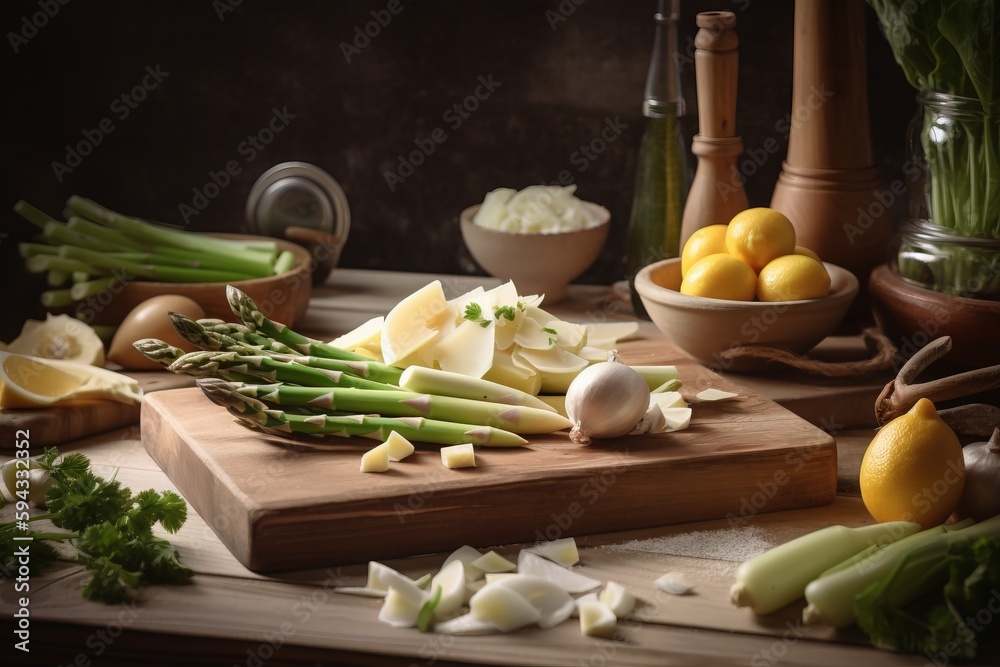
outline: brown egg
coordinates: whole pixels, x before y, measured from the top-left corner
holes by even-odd
[[[163,369],[162,365],[142,355],[132,344],[136,341],[147,338],[157,338],[188,352],[198,348],[185,340],[175,331],[168,317],[168,312],[176,312],[198,320],[206,315],[198,303],[186,296],[171,294],[154,296],[142,302],[127,314],[117,329],[110,344],[107,359],[129,370],[154,370]]]

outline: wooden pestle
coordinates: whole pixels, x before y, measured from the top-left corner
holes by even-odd
[[[736,162],[743,149],[742,139],[735,132],[738,64],[738,38],[734,29],[736,22],[735,13],[728,11],[700,12],[695,19],[699,29],[695,38],[695,59],[699,128],[699,133],[692,139],[692,151],[698,158],[696,172],[686,202],[682,220],[681,247],[697,229],[714,224],[727,224],[735,214],[749,207],[743,184]]]

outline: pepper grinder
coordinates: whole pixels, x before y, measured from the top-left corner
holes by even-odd
[[[846,268],[856,275],[863,288],[853,310],[865,309],[867,279],[873,267],[885,261],[886,249],[892,234],[892,219],[873,158],[868,117],[866,42],[863,0],[796,0],[794,19],[794,53],[791,124],[787,153],[771,201],[771,207],[783,212],[795,226],[797,243],[817,252],[823,260]]]
[[[715,224],[726,224],[738,213],[748,208],[748,201],[736,162],[743,149],[742,139],[735,132],[739,41],[735,31],[736,17],[732,11],[712,11],[696,14],[696,24],[699,29],[695,37],[695,60],[699,131],[692,141],[692,152],[698,159],[695,176],[686,202],[682,220],[681,247],[697,229]]]

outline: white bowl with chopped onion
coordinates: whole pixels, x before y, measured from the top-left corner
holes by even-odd
[[[461,232],[466,245],[476,262],[489,274],[500,279],[513,281],[520,294],[545,294],[545,304],[552,304],[567,297],[567,285],[586,271],[599,256],[606,242],[610,225],[610,212],[602,206],[578,199],[574,194],[575,186],[531,186],[520,191],[504,188],[491,191],[481,204],[466,208],[460,215]]]

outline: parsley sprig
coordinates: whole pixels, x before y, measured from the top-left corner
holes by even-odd
[[[485,328],[494,320],[499,321],[501,318],[506,320],[512,322],[516,319],[517,312],[526,310],[523,302],[518,301],[516,306],[509,305],[499,306],[494,305],[492,309],[493,316],[492,320],[484,316],[483,310],[481,305],[475,302],[470,302],[465,308],[463,319],[474,322]]]
[[[187,505],[179,495],[171,491],[158,492],[152,489],[135,494],[115,479],[116,475],[107,480],[94,473],[89,459],[79,451],[60,457],[56,448],[48,448],[37,460],[40,467],[49,473],[51,482],[45,496],[47,513],[29,517],[28,524],[46,519],[67,532],[44,532],[18,526],[18,522],[0,523],[0,573],[12,577],[17,570],[17,549],[29,544],[31,573],[39,573],[58,559],[82,564],[93,575],[81,591],[85,598],[109,603],[121,602],[132,596],[138,586],[146,584],[187,582],[194,573],[180,563],[178,553],[168,541],[152,534],[156,523],[169,533],[176,533],[187,519]],[[75,558],[64,558],[54,547],[54,543],[67,543],[76,548]],[[15,536],[32,538],[30,542],[15,540]]]

